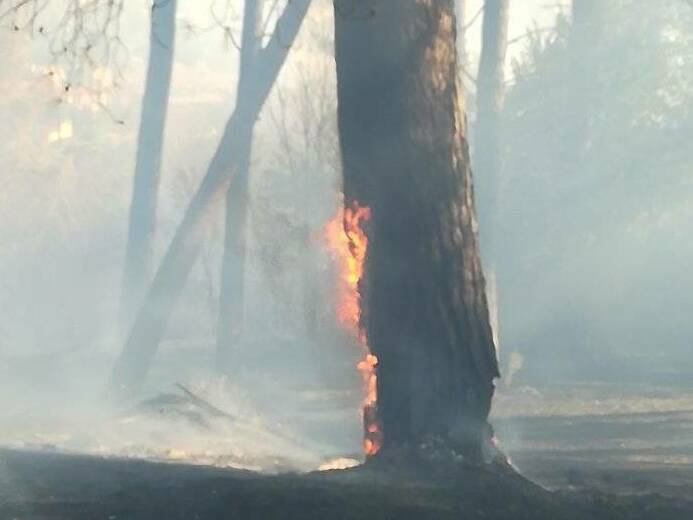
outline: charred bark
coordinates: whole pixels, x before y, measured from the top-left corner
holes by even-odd
[[[379,0],[368,5],[350,0],[334,0],[339,129],[343,166],[345,203],[349,206],[357,202],[372,209],[367,231],[369,239],[362,283],[362,320],[372,352],[378,357],[377,373],[378,413],[384,437],[383,452],[400,445],[416,448],[431,439],[440,439],[471,457],[477,457],[490,431],[487,420],[498,370],[489,320],[477,240],[470,163],[463,108],[458,94],[454,12],[452,0]]]
[[[156,215],[165,125],[174,57],[174,53],[177,0],[159,0],[153,2],[151,12],[150,44],[149,57],[138,138],[133,188],[130,210],[119,320],[119,327],[123,334],[127,331],[135,311],[142,302],[149,281]]]
[[[238,162],[252,138],[253,126],[287,55],[309,6],[310,0],[299,0],[288,4],[277,22],[282,32],[276,30],[260,54],[258,66],[253,69],[252,83],[256,87],[245,97],[237,99],[235,108],[227,123],[222,137],[202,182],[194,196],[156,274],[114,369],[111,383],[116,393],[128,393],[137,389],[142,383],[150,367],[174,306],[203,243],[207,227],[207,219],[213,218],[236,173],[244,166]]]

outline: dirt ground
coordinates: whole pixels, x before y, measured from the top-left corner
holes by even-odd
[[[501,473],[483,468],[463,468],[433,475],[424,479],[397,472],[383,473],[376,469],[363,468],[298,475],[262,476],[256,473],[206,467],[26,451],[2,450],[0,454],[0,518],[21,520],[154,519],[303,519],[326,518],[351,519],[371,518],[376,519],[504,519],[575,520],[639,519],[683,520],[693,516],[693,502],[651,494],[636,496],[612,496],[594,492],[551,493],[516,475]]]

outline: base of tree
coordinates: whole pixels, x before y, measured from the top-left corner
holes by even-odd
[[[612,496],[599,493],[583,494],[550,492],[531,482],[503,464],[448,463],[416,469],[410,464],[391,464],[382,459],[376,459],[358,468],[298,475],[263,476],[249,472],[176,464],[159,464],[135,460],[111,459],[40,452],[0,450],[0,518],[75,520],[102,518],[121,519],[288,519],[435,519],[552,520],[573,519],[586,520],[643,519],[673,520],[693,518],[693,503],[653,495],[633,496]]]

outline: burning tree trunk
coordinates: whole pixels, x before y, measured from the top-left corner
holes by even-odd
[[[142,301],[149,279],[152,248],[155,226],[164,132],[174,55],[176,0],[153,1],[151,12],[150,46],[149,59],[138,138],[133,190],[130,211],[125,263],[120,308],[119,325],[123,333],[127,331],[135,311]]]
[[[346,212],[368,206],[370,218],[364,225],[369,240],[360,289],[362,297],[361,320],[372,353],[377,357],[377,410],[385,451],[396,446],[418,447],[428,441],[439,439],[470,457],[477,457],[490,431],[487,422],[494,387],[493,379],[499,375],[490,325],[478,250],[466,129],[456,78],[455,21],[452,0],[379,0],[366,6],[353,0],[335,0],[335,33],[340,132]]]
[[[142,383],[148,371],[176,301],[198,254],[206,233],[207,219],[214,218],[216,209],[226,193],[233,177],[244,166],[240,162],[251,139],[254,124],[286,57],[308,8],[310,0],[291,1],[285,8],[278,20],[278,27],[262,51],[250,82],[255,88],[250,91],[239,91],[235,108],[225,127],[224,132],[203,180],[189,206],[146,296],[143,306],[137,315],[120,357],[115,366],[111,383],[117,392],[132,392]]]

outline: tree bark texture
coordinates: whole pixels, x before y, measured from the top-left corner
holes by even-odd
[[[338,92],[338,114],[346,206],[368,206],[372,213],[366,230],[369,240],[361,285],[362,321],[372,353],[377,356],[377,408],[383,434],[383,452],[396,445],[418,446],[432,438],[442,439],[467,454],[476,456],[489,433],[487,420],[498,370],[489,320],[477,240],[471,173],[465,121],[458,92],[454,10],[452,0],[379,0],[369,3],[335,0],[335,34]]]

